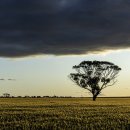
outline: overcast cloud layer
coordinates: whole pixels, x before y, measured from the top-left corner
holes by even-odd
[[[56,55],[75,54],[82,54],[95,51],[101,51],[99,50],[126,48],[130,47],[130,0],[0,0],[0,57],[16,57],[32,55],[39,54],[52,54]]]

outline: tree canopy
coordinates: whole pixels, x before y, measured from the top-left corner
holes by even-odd
[[[97,96],[101,93],[101,90],[109,86],[110,86],[114,85],[117,80],[116,79],[117,75],[121,69],[121,68],[116,65],[113,64],[113,63],[105,61],[84,61],[77,65],[73,66],[73,70],[74,69],[78,72],[76,73],[70,73],[69,78],[79,86],[85,89],[86,89],[93,94],[93,100],[95,100]]]

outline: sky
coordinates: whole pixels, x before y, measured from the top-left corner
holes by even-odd
[[[20,1],[16,0],[0,0],[0,67],[1,68],[0,75],[0,95],[6,92],[14,96],[23,95],[21,96],[30,95],[28,96],[37,95],[43,96],[47,95],[51,96],[55,95],[60,96],[92,96],[87,91],[75,85],[67,76],[73,71],[71,66],[76,65],[85,60],[91,60],[110,61],[122,68],[122,69],[118,77],[118,82],[114,86],[104,89],[101,95],[104,96],[130,96],[130,89],[129,87],[130,83],[129,79],[130,75],[130,64],[129,60],[130,52],[130,4],[129,0],[58,0],[24,0]]]

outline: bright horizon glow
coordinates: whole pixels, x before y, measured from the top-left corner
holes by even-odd
[[[74,55],[68,56],[41,56],[22,58],[18,59],[4,58],[0,58],[0,62],[1,72],[0,78],[3,78],[7,80],[1,81],[0,82],[0,96],[4,93],[9,93],[13,96],[23,96],[27,95],[32,96],[54,96],[52,95],[61,96],[93,96],[87,92],[89,91],[83,89],[76,85],[67,77],[70,73],[74,71],[73,69],[72,71],[72,66],[78,64],[84,60],[92,60],[108,61],[113,63],[117,65],[122,68],[122,69],[117,78],[118,82],[113,86],[107,88],[103,90],[101,96],[130,96],[130,89],[129,87],[130,83],[129,79],[130,75],[130,63],[129,61],[130,51],[129,49],[127,50],[109,51],[109,53],[80,55],[78,57],[77,55],[73,56]],[[7,78],[16,79],[15,81],[8,81]]]

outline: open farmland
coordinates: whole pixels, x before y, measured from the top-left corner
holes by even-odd
[[[125,127],[129,127],[130,121],[130,99],[128,98],[98,98],[96,102],[90,100],[93,100],[90,98],[0,98],[0,130],[48,130],[56,130],[70,130],[68,129],[77,130],[81,130],[79,129],[86,130],[118,130],[125,129]]]

